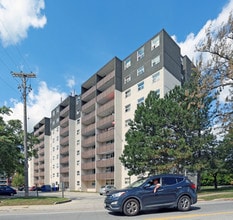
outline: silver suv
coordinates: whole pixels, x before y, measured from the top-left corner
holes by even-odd
[[[104,185],[106,186],[102,186],[99,191],[100,196],[101,195],[105,195],[111,191],[117,189],[112,185]]]

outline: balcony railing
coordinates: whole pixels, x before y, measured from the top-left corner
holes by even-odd
[[[82,181],[94,181],[95,179],[95,174],[89,174],[85,175],[82,175]]]
[[[110,159],[106,159],[98,160],[97,163],[97,167],[107,167],[115,165],[114,164],[114,158],[108,158]]]
[[[97,122],[97,128],[100,129],[108,128],[113,126],[114,119],[114,115],[110,115],[108,116],[103,118],[98,121]]]
[[[67,116],[69,112],[69,108],[70,110],[69,106],[70,105],[66,106],[60,113],[60,116]]]
[[[114,139],[114,129],[110,129],[112,130],[108,130],[97,135],[97,141],[100,142],[104,142],[109,141]]]
[[[82,124],[88,125],[94,123],[95,121],[95,112],[94,111],[90,113],[82,116]]]
[[[104,173],[97,173],[96,176],[97,180],[103,180],[110,179],[114,179],[114,172],[108,172]]]
[[[114,97],[114,90],[115,88],[113,84],[112,86],[107,89],[103,92],[98,95],[97,98],[97,102],[101,104],[103,104],[113,99]]]
[[[84,93],[82,95],[82,100],[87,101],[88,101],[95,96],[96,88],[94,85],[93,87],[92,87]]]
[[[96,101],[95,98],[91,100],[82,106],[82,112],[89,113],[95,110],[95,105]]]
[[[101,87],[103,87],[107,84],[112,85],[114,82],[115,71],[113,71],[107,75],[97,83],[97,89],[101,89]]]
[[[95,149],[90,149],[92,150],[82,151],[81,157],[82,155],[82,158],[87,159],[88,158],[92,158],[95,154]]]
[[[101,117],[103,117],[113,113],[114,111],[114,99],[112,99],[112,100],[100,106],[99,107],[97,110],[97,115]]]
[[[89,162],[85,163],[82,163],[81,168],[84,170],[88,170],[96,168],[95,167],[95,162]]]
[[[95,145],[95,136],[91,136],[87,138],[84,138],[82,141],[82,147],[90,147]]]
[[[97,149],[97,154],[105,154],[110,153],[114,151],[114,143],[110,143],[112,144],[100,145]]]

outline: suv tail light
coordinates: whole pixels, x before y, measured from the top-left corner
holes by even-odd
[[[196,190],[196,185],[194,183],[190,183],[190,187],[195,190]]]

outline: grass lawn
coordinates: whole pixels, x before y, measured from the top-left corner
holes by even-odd
[[[12,206],[29,205],[51,205],[57,203],[67,202],[71,200],[66,198],[52,197],[48,197],[42,196],[40,197],[26,197],[28,198],[22,197],[8,197],[0,198],[0,207],[3,206]]]

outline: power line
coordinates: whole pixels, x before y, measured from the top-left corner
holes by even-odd
[[[36,78],[36,75],[33,73],[27,74],[22,72],[18,73],[11,72],[14,77],[18,77],[22,79],[22,83],[19,87],[20,91],[21,91],[24,102],[24,179],[25,193],[25,197],[27,197],[29,196],[28,185],[28,161],[27,136],[27,98],[27,89],[30,93],[31,90],[31,86],[28,87],[27,84],[27,79],[30,78]]]

